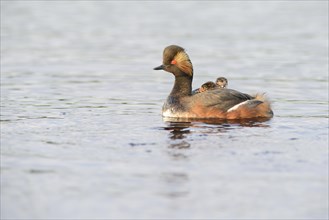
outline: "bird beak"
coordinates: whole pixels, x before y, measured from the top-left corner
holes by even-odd
[[[164,69],[164,65],[160,65],[160,66],[154,68],[154,70],[163,70]]]

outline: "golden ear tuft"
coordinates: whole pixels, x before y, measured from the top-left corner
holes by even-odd
[[[189,58],[186,52],[185,51],[181,51],[179,52],[175,55],[174,60],[175,60],[179,63],[184,61],[188,61],[189,59]]]
[[[173,60],[177,61],[176,62],[176,66],[181,70],[191,76],[193,75],[193,69],[192,64],[189,58],[189,57],[185,51],[179,51],[175,56]]]

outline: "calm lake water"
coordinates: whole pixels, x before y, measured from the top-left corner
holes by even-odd
[[[328,219],[328,1],[247,1],[138,2],[130,1],[1,1],[1,219],[116,219],[120,218],[249,219]],[[268,121],[218,122],[211,121],[167,122],[161,118],[161,107],[173,84],[173,75],[162,71],[154,71],[153,67],[161,65],[163,48],[174,43],[185,47],[194,65],[193,88],[223,75],[229,79],[229,87],[247,93],[265,92],[273,102],[274,118]]]

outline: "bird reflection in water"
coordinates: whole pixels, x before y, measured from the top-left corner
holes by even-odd
[[[164,185],[163,190],[161,193],[162,195],[171,199],[174,199],[187,196],[190,192],[187,186],[190,180],[189,176],[187,173],[178,171],[174,171],[172,172],[165,172],[161,173],[160,178],[161,176],[161,181]]]
[[[168,122],[168,127],[163,128],[170,131],[169,136],[170,139],[174,141],[171,141],[169,147],[172,148],[176,148],[181,149],[190,148],[190,143],[184,140],[183,141],[190,132],[191,122]]]
[[[202,119],[198,120],[194,119],[192,120],[186,119],[164,118],[164,120],[168,125],[163,129],[170,131],[169,134],[170,142],[169,147],[172,148],[183,149],[190,148],[191,144],[186,140],[187,136],[192,133],[190,128],[196,127],[202,129],[200,132],[206,135],[205,133],[224,133],[229,131],[235,128],[246,127],[262,127],[266,128],[270,125],[263,123],[269,120],[264,118],[232,120],[220,119]],[[205,132],[202,128],[204,128]]]
[[[191,144],[196,137],[201,135],[206,137],[209,134],[217,133],[220,134],[231,131],[238,128],[245,127],[269,127],[269,125],[262,122],[267,120],[245,120],[241,121],[213,120],[196,120],[190,121],[178,119],[172,119],[164,118],[166,125],[163,129],[169,132],[168,135],[169,139],[168,148],[168,154],[172,159],[173,162],[182,161],[184,163],[189,160]],[[177,170],[161,173],[161,181],[164,185],[164,190],[161,194],[166,197],[173,200],[172,206],[175,206],[175,201],[180,198],[188,196],[190,192],[186,186],[190,180],[188,172],[184,172]]]

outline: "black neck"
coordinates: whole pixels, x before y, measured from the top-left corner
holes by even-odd
[[[170,94],[170,96],[174,96],[179,97],[187,96],[191,95],[192,91],[192,82],[193,78],[188,76],[175,76],[175,81],[174,86]]]

